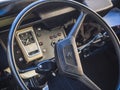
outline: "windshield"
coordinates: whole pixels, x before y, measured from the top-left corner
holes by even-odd
[[[13,13],[17,11],[17,12],[23,9],[24,7],[33,2],[37,0],[0,0],[0,17],[5,15]],[[20,6],[20,7],[19,8],[19,6]]]

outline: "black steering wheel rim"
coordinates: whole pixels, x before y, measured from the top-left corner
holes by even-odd
[[[120,74],[120,44],[119,40],[114,32],[106,23],[100,16],[93,11],[87,8],[86,6],[79,3],[75,1],[67,0],[42,0],[35,2],[31,4],[21,11],[18,15],[14,21],[12,25],[9,33],[8,46],[8,57],[9,65],[14,76],[23,90],[28,90],[28,88],[25,84],[20,76],[18,70],[17,72],[17,68],[14,57],[13,44],[15,36],[15,31],[16,31],[24,16],[32,10],[37,7],[41,5],[43,5],[47,3],[64,3],[69,5],[77,9],[78,10],[82,9],[83,10],[93,15],[94,15],[95,18],[104,26],[107,31],[108,29],[108,32],[109,36],[110,36],[115,48],[118,58],[119,62],[118,60],[119,64],[119,76]],[[117,88],[118,89],[120,88],[119,83],[120,85],[120,76],[119,78]]]

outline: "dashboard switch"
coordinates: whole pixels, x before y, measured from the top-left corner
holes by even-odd
[[[57,35],[54,35],[54,38],[57,38]]]
[[[45,49],[42,50],[44,54],[45,53],[48,51]]]
[[[56,43],[55,41],[52,41],[51,44],[52,47],[54,47]]]
[[[43,30],[41,28],[37,28],[38,31]]]
[[[42,46],[43,44],[43,42],[39,42],[39,45]]]
[[[22,56],[21,58],[20,56],[19,61],[22,62],[23,60]]]
[[[51,39],[53,39],[53,36],[48,37]]]
[[[61,36],[61,33],[56,34],[59,36]]]
[[[18,49],[16,53],[19,54],[21,53]]]

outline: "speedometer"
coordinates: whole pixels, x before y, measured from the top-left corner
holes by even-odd
[[[36,36],[32,27],[30,27],[20,30],[19,29],[16,33],[16,38],[20,47],[27,62],[28,63],[32,61],[42,57],[43,55],[41,49],[37,40]]]
[[[35,43],[35,41],[31,31],[28,32],[24,33],[23,33],[19,35],[20,38],[22,42],[25,46],[29,45],[33,43]]]

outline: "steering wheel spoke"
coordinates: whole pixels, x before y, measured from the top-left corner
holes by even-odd
[[[82,12],[81,12],[75,24],[71,30],[68,36],[68,37],[61,41],[57,43],[56,48],[55,57],[56,55],[56,60],[58,67],[63,74],[67,74],[67,75],[76,77],[77,76],[81,76],[83,75],[83,71],[82,66],[80,60],[79,54],[77,49],[76,40],[77,39],[75,39],[80,29],[80,28],[84,21],[86,16],[86,13]]]
[[[84,84],[85,85],[92,90],[101,90],[100,87],[99,87],[90,79],[84,74],[84,75],[78,77],[78,80]]]
[[[84,85],[93,90],[101,90],[95,83],[84,74],[81,63],[78,50],[77,47],[76,42],[75,40],[78,33],[85,19],[87,14],[83,12],[81,12],[76,22],[68,35],[67,38],[62,41],[57,43],[56,48],[55,56],[56,56],[57,65],[59,69],[60,73],[61,73],[68,76],[72,78],[75,78],[84,84]],[[94,41],[95,40],[88,42],[90,43]],[[87,45],[89,45],[88,43]],[[61,54],[58,54],[59,53]]]
[[[75,38],[73,37],[69,38],[71,37],[67,38],[64,40],[60,42],[56,45],[56,53],[55,51],[56,55],[56,60],[58,68],[62,74],[68,76],[72,78],[74,78],[78,80],[88,87],[89,88],[93,90],[101,90],[97,85],[84,74],[80,60],[79,55],[77,49],[77,47],[75,43]],[[61,54],[58,54],[59,53]]]
[[[68,36],[69,37],[74,36],[72,37],[76,37],[84,21],[87,14],[82,11],[79,16],[76,22],[72,28]]]

